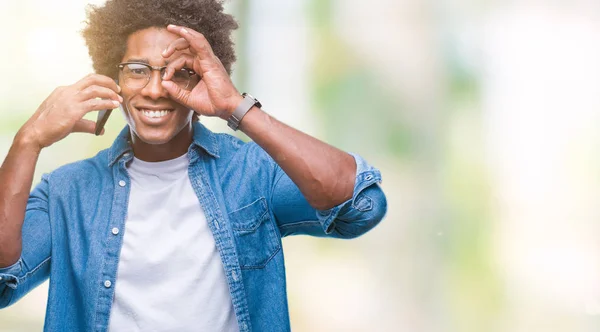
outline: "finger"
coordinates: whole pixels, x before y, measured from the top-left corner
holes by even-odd
[[[114,91],[108,88],[96,85],[92,85],[79,92],[78,95],[81,101],[87,100],[93,98],[98,98],[116,100],[114,101],[122,102],[123,98],[118,94]]]
[[[213,57],[213,52],[211,47],[204,35],[194,30],[189,28],[172,25],[168,25],[167,30],[177,34],[186,40],[190,45],[190,50],[194,53],[198,55],[201,59],[205,59]]]
[[[166,89],[170,96],[177,102],[181,104],[191,108],[191,107],[188,103],[190,96],[190,92],[181,88],[176,84],[171,81],[167,81],[163,80],[161,83],[164,89]]]
[[[75,124],[71,132],[78,132],[94,134],[95,132],[96,123],[93,121],[85,119],[80,119]],[[101,136],[104,132],[104,128],[101,133]]]
[[[94,74],[90,74],[73,85],[79,91],[81,91],[88,87],[92,85],[96,85],[108,88],[112,90],[116,93],[120,93],[121,89],[114,80],[109,77],[104,75]]]
[[[167,48],[163,51],[162,56],[166,58],[170,57],[171,55],[177,51],[188,49],[190,46],[189,42],[186,39],[182,38],[178,38],[167,46]]]
[[[113,100],[101,99],[90,99],[84,102],[83,101],[83,105],[82,109],[84,113],[87,113],[93,111],[106,110],[110,109],[111,110],[116,108],[119,106],[119,102]]]
[[[194,56],[187,54],[181,54],[178,58],[168,64],[165,70],[165,75],[162,80],[170,80],[173,76],[175,72],[184,68],[194,68]]]

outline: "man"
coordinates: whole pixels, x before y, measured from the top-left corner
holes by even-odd
[[[267,115],[253,97],[240,94],[228,76],[235,57],[230,35],[237,26],[232,17],[224,13],[221,1],[109,0],[104,6],[91,8],[84,34],[97,74],[90,75],[70,86],[56,88],[18,132],[0,172],[0,307],[11,305],[48,277],[50,281],[45,331],[290,331],[281,238],[291,234],[352,238],[369,231],[385,216],[387,200],[380,188],[381,174],[356,155],[348,154],[288,126]],[[81,118],[87,113],[120,106],[128,124],[110,147],[89,159],[67,165],[43,176],[40,184],[30,193],[36,162],[41,150],[74,132],[94,133],[95,123]],[[214,134],[197,121],[196,116],[220,117],[255,141],[247,144],[228,134]]]

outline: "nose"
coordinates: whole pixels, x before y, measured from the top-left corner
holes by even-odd
[[[151,73],[150,79],[146,86],[141,90],[141,94],[155,100],[168,97],[168,92],[163,88],[161,83],[162,79],[161,75],[161,71],[156,70]]]

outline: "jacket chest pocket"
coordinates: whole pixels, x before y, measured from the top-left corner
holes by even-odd
[[[259,269],[264,268],[269,261],[277,254],[281,247],[281,242],[277,232],[276,227],[270,216],[265,198],[260,198],[250,204],[228,214],[233,230],[240,266],[243,269]]]

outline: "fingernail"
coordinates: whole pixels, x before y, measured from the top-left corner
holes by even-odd
[[[172,24],[169,24],[168,27],[173,28],[176,26]]]
[[[117,84],[118,90],[119,94],[121,91],[121,87],[118,85]]]
[[[189,32],[184,28],[182,28],[181,31],[182,33],[186,34]]]
[[[119,97],[119,101],[122,103],[123,102],[123,98],[121,96],[117,96]]]
[[[166,48],[164,51],[163,49],[162,55],[164,56],[166,54],[167,50]]]
[[[117,107],[121,104],[117,101],[113,101],[113,105],[116,107]]]

